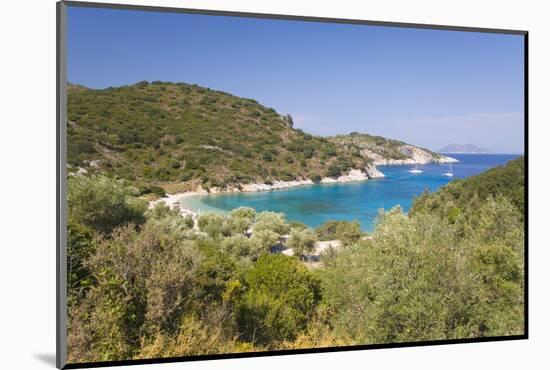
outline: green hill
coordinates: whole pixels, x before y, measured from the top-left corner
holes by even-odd
[[[524,210],[524,193],[525,189],[524,185],[525,167],[524,157],[522,156],[514,160],[510,161],[505,165],[493,168],[483,173],[466,179],[458,180],[452,182],[433,193],[425,193],[415,200],[409,214],[422,213],[434,213],[451,215],[466,212],[475,212],[488,197],[496,198],[500,196],[507,197],[523,218]]]
[[[362,169],[380,158],[401,159],[414,158],[418,153],[431,156],[430,152],[401,142],[363,134],[356,134],[327,138],[311,135],[293,127],[292,116],[281,114],[252,100],[185,83],[149,82],[144,81],[131,85],[97,90],[78,85],[68,84],[68,154],[69,172],[83,171],[110,174],[133,181],[139,185],[158,185],[169,191],[195,190],[200,184],[203,188],[237,186],[241,184],[312,179],[318,181],[325,177],[337,177],[354,169]],[[409,153],[412,147],[416,153]]]
[[[329,138],[330,141],[341,147],[347,148],[359,152],[363,156],[369,158],[375,162],[416,160],[420,162],[443,161],[447,157],[429,150],[408,144],[402,141],[361,133],[354,132],[347,135],[339,135]]]
[[[352,168],[364,168],[368,160],[321,137],[311,135],[293,127],[292,119],[251,100],[185,83],[141,82],[134,85],[97,90],[71,85],[68,90],[68,161],[72,171],[80,167],[87,170],[111,173],[124,178],[153,183],[166,183],[183,182],[191,185],[221,186],[231,184],[312,178],[338,174]]]
[[[406,159],[405,155],[399,151],[399,148],[407,143],[397,140],[387,139],[383,137],[357,133],[354,132],[348,135],[338,135],[331,138],[331,141],[340,145],[352,146],[361,149],[370,149],[387,158],[398,159]]]

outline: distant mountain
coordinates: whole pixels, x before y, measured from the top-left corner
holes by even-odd
[[[481,148],[475,145],[471,144],[460,144],[452,143],[439,150],[440,153],[448,153],[479,154],[486,154],[490,153],[490,150],[486,148]]]

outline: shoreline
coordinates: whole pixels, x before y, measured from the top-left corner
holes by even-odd
[[[360,182],[386,177],[377,167],[378,165],[383,166],[392,166],[435,163],[442,164],[460,162],[454,158],[444,156],[436,161],[432,159],[425,162],[412,159],[402,160],[390,160],[385,163],[379,163],[375,162],[363,169],[356,169],[350,170],[347,174],[339,176],[338,178],[328,177],[323,178],[318,183],[310,179],[283,181],[275,181],[271,184],[260,183],[240,184],[221,189],[216,187],[210,188],[208,192],[199,185],[195,190],[191,191],[169,194],[167,192],[166,196],[149,202],[149,208],[152,208],[159,203],[163,202],[171,209],[178,208],[183,216],[190,215],[194,218],[200,214],[200,210],[196,211],[183,206],[180,202],[180,198],[193,196],[216,195],[244,193],[250,193],[279,190],[295,188],[303,186],[321,184],[340,184]]]
[[[370,165],[363,170],[355,169],[349,171],[347,175],[342,175],[337,178],[326,177],[317,183],[310,179],[285,181],[281,180],[275,181],[271,184],[260,183],[240,184],[221,189],[222,188],[211,187],[208,192],[199,185],[195,190],[191,191],[169,194],[167,192],[166,196],[149,202],[149,209],[153,208],[158,203],[163,202],[171,209],[178,205],[182,213],[197,215],[198,213],[188,208],[181,207],[178,200],[183,197],[225,194],[248,193],[288,189],[309,185],[322,184],[331,184],[344,183],[361,182],[373,179],[385,177],[385,175],[377,169],[375,165]]]
[[[442,155],[439,159],[435,160],[431,159],[425,160],[416,160],[411,158],[403,159],[389,159],[375,160],[373,164],[376,166],[391,166],[408,165],[412,165],[417,164],[422,165],[432,163],[440,164],[455,163],[459,163],[460,161],[454,158],[447,156]]]

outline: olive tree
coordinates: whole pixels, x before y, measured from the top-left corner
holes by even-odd
[[[251,239],[251,241],[257,245],[258,249],[264,253],[269,252],[271,248],[279,243],[279,234],[267,229],[263,229],[258,231],[254,230]]]
[[[68,204],[68,214],[73,220],[89,227],[101,233],[110,233],[115,227],[129,223],[140,224],[145,221],[144,213],[147,207],[147,202],[136,197],[140,192],[134,187],[127,186],[123,180],[118,180],[103,176],[74,176],[69,179],[68,184],[68,192],[67,196]]]
[[[290,230],[290,227],[286,221],[284,214],[280,213],[273,212],[267,211],[257,213],[256,217],[256,221],[253,227],[253,231],[269,230],[279,235],[287,234]]]
[[[288,246],[292,248],[295,255],[302,257],[306,254],[312,252],[315,248],[315,244],[317,240],[315,234],[312,230],[308,229],[303,229],[301,230],[297,229],[293,229],[290,233],[290,237],[288,241]]]

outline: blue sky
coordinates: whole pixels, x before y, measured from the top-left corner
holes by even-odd
[[[450,143],[471,143],[501,153],[523,153],[523,36],[511,35],[275,20],[68,7],[68,81],[95,88],[132,84],[143,79],[193,83],[257,100],[283,114],[290,113],[294,118],[295,126],[313,134],[328,135],[357,131],[399,139],[436,150]]]

